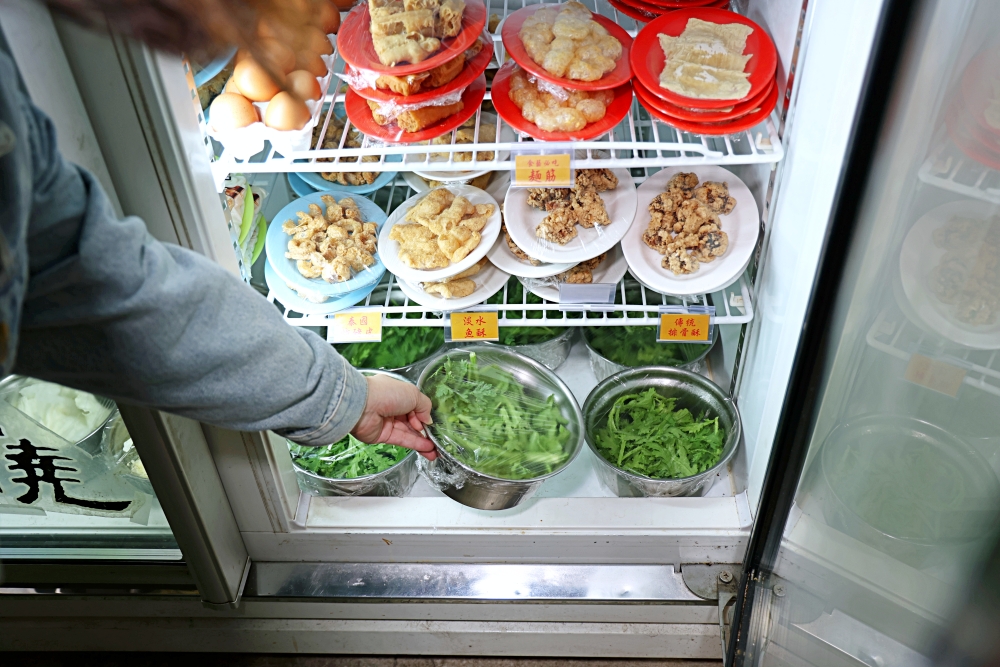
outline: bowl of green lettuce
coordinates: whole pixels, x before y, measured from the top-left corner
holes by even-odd
[[[415,451],[394,445],[381,443],[365,443],[349,434],[335,443],[317,447],[300,445],[287,440],[288,446],[299,487],[305,493],[321,496],[406,496],[416,479]],[[382,374],[405,382],[411,382],[398,374],[378,370],[366,369],[361,371],[366,375]]]
[[[709,490],[734,454],[741,438],[741,422],[735,403],[722,389],[703,376],[679,368],[663,367],[641,367],[620,372],[599,383],[587,398],[583,407],[587,443],[599,462],[596,468],[599,480],[619,497],[703,496]]]
[[[412,381],[416,379],[430,358],[444,346],[444,330],[443,326],[383,326],[381,342],[366,342],[339,344],[334,347],[354,368],[381,369],[399,374]]]
[[[575,328],[550,325],[546,324],[547,316],[551,315],[562,319],[563,313],[557,312],[534,310],[520,310],[508,309],[500,322],[499,331],[499,341],[492,343],[509,347],[522,354],[538,361],[554,371],[569,357],[575,335]],[[486,301],[490,304],[505,303],[509,306],[520,303],[526,305],[538,305],[543,303],[542,299],[535,294],[525,291],[523,285],[513,276],[508,282],[506,293],[502,290]]]
[[[432,401],[432,424],[427,427],[428,436],[435,442],[439,456],[432,464],[420,464],[421,471],[433,486],[458,502],[477,509],[498,510],[513,507],[529,498],[545,480],[564,470],[581,448],[583,439],[582,414],[571,391],[553,372],[535,360],[500,346],[471,345],[448,351],[434,358],[422,373],[417,385]]]
[[[718,327],[712,327],[713,331],[711,341],[707,343],[679,343],[657,342],[657,326],[612,326],[583,327],[583,335],[588,351],[593,372],[599,381],[626,369],[645,366],[666,366],[682,368],[696,372],[700,369],[702,361],[710,351],[718,336]]]

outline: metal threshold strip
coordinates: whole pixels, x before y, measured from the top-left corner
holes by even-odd
[[[253,563],[244,592],[245,597],[384,599],[480,601],[554,601],[706,603],[705,599],[692,593],[672,565],[530,565],[506,564],[311,563]]]

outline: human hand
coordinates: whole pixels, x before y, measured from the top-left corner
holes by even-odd
[[[382,375],[367,376],[368,390],[367,401],[362,415],[352,431],[353,435],[363,442],[393,444],[412,449],[429,460],[434,460],[437,456],[434,443],[420,433],[425,425],[432,423],[430,413],[432,406],[430,399],[411,384]]]

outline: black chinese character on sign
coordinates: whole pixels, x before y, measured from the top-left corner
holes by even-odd
[[[22,484],[28,487],[28,491],[16,499],[23,504],[31,504],[40,497],[40,486],[42,482],[51,484],[56,502],[92,509],[111,511],[124,511],[132,501],[114,501],[104,502],[74,498],[68,495],[63,488],[63,482],[79,482],[80,480],[68,478],[60,478],[56,476],[57,471],[78,472],[75,468],[57,465],[58,461],[73,461],[67,457],[39,453],[59,451],[49,447],[35,447],[28,439],[21,439],[17,445],[6,445],[7,449],[16,452],[6,454],[5,458],[13,462],[7,469],[24,473],[23,477],[11,478],[11,482]]]

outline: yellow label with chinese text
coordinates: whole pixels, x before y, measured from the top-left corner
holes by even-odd
[[[569,187],[571,183],[571,156],[567,154],[560,154],[556,155],[515,155],[514,186],[553,187]]]
[[[956,396],[966,376],[966,370],[948,363],[919,354],[913,354],[907,366],[904,377],[908,381],[952,397]]]
[[[452,341],[499,341],[498,316],[496,312],[457,312],[450,315],[451,335]]]
[[[701,341],[708,342],[709,336],[710,314],[689,314],[668,313],[660,315],[660,325],[657,340],[678,342],[689,341]]]
[[[358,342],[382,342],[382,313],[373,311],[349,311],[335,314],[333,324],[332,338],[335,343]]]

